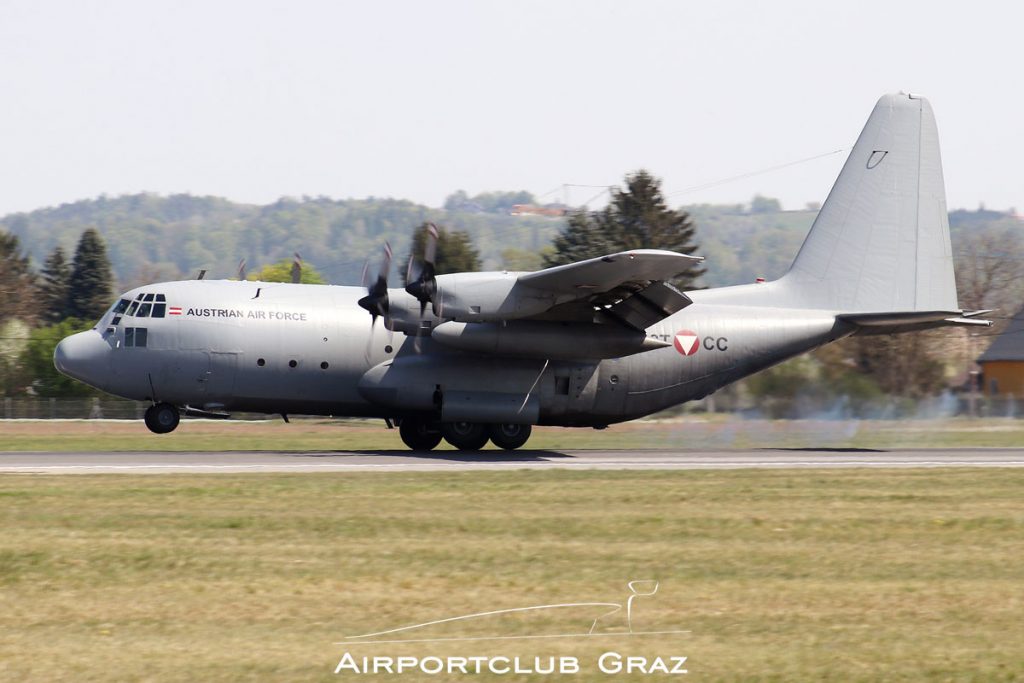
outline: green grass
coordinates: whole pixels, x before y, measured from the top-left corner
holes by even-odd
[[[955,418],[939,420],[873,421],[831,421],[745,420],[724,415],[692,416],[671,420],[647,420],[614,425],[605,430],[536,427],[528,446],[533,449],[635,449],[658,448],[707,449],[802,447],[833,448],[1024,447],[1024,420]],[[185,420],[174,434],[153,436],[140,421],[0,421],[0,451],[209,451],[240,450],[311,451],[404,449],[396,430],[386,430],[382,421],[297,420],[288,425],[280,421],[217,421]]]
[[[7,475],[0,480],[0,678],[7,680],[146,681],[329,680],[343,648],[333,643],[348,635],[489,609],[577,601],[623,601],[631,579],[658,579],[659,594],[637,602],[635,628],[689,630],[691,634],[642,638],[347,647],[354,654],[542,655],[554,652],[579,656],[585,671],[576,680],[619,680],[595,674],[593,663],[605,648],[631,654],[684,654],[693,680],[864,681],[1011,681],[1024,676],[1024,472],[1013,470],[588,472],[162,476],[65,476]],[[528,629],[576,628],[557,614],[528,624],[489,622],[429,631],[430,636],[476,636]]]

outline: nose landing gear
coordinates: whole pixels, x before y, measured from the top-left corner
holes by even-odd
[[[176,429],[180,421],[180,415],[178,409],[174,406],[168,403],[158,403],[145,410],[144,419],[146,425],[153,433],[160,434],[169,433]]]

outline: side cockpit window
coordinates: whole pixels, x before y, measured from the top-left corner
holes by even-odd
[[[115,305],[112,312],[116,315],[121,315],[126,311],[129,306],[130,302],[128,299],[120,299]]]
[[[136,348],[143,348],[147,346],[148,340],[148,328],[136,328],[126,327],[124,333],[124,346],[127,348],[135,347]]]

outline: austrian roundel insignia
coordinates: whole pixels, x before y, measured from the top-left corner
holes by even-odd
[[[680,330],[675,334],[674,341],[674,345],[677,351],[686,357],[694,354],[699,350],[699,338],[695,332],[688,330]]]

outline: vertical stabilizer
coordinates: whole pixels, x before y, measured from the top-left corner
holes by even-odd
[[[921,311],[958,311],[943,179],[936,124],[929,101],[916,95],[890,94],[879,99],[789,272],[779,282],[793,302],[801,306],[849,312]]]

